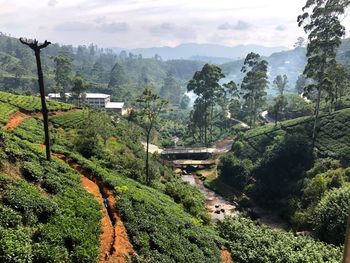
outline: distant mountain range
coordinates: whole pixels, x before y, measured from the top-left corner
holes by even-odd
[[[143,57],[148,58],[154,57],[156,54],[162,57],[164,60],[181,59],[200,60],[208,62],[221,64],[230,61],[237,60],[243,58],[250,52],[254,52],[258,53],[263,56],[269,56],[274,53],[283,51],[289,48],[281,46],[275,47],[267,47],[259,45],[240,45],[232,47],[220,45],[210,44],[204,44],[186,43],[188,44],[183,44],[173,47],[164,47],[142,48],[133,49],[111,48],[117,53],[123,50],[136,54],[141,54]]]

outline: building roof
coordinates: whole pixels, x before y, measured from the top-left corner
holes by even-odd
[[[107,104],[106,102],[105,108],[108,109],[122,109],[124,107],[124,103],[122,102],[108,102]]]
[[[60,96],[61,98],[60,93],[49,93],[48,96],[50,98],[60,98]]]
[[[111,96],[109,94],[97,93],[86,93],[86,98],[89,99],[95,99],[95,98],[97,99],[102,98],[100,99],[105,99]],[[48,96],[50,98],[61,98],[60,93],[49,93]],[[71,97],[71,93],[66,93],[66,97]]]
[[[105,99],[109,97],[110,97],[110,95],[101,93],[86,93],[86,98],[90,99],[91,97],[91,99],[94,98],[101,98]]]

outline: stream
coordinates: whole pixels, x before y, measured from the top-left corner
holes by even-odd
[[[238,214],[237,205],[227,200],[213,191],[204,186],[203,181],[197,176],[193,174],[189,174],[187,175],[182,175],[182,179],[198,189],[202,192],[205,198],[206,208],[214,220],[223,220],[225,216],[234,216]]]
[[[238,208],[236,203],[228,200],[223,197],[205,186],[203,182],[197,175],[193,174],[182,175],[182,180],[189,183],[193,186],[200,190],[203,194],[205,198],[206,208],[210,214],[213,220],[223,220],[225,216],[235,216],[239,214]],[[270,227],[275,228],[286,231],[290,230],[288,224],[281,219],[272,211],[262,208],[258,206],[253,206],[251,209],[257,217],[257,221]]]

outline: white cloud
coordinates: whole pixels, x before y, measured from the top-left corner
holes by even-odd
[[[302,12],[301,10],[306,0],[211,0],[86,0],[0,0],[0,20],[1,30],[16,36],[25,36],[46,39],[56,42],[71,44],[87,44],[92,42],[104,47],[117,46],[129,48],[170,45],[176,45],[184,42],[211,43],[228,45],[249,44],[261,44],[269,46],[287,46],[292,47],[297,37],[304,35],[303,30],[297,26],[296,17]],[[348,17],[344,23],[350,25]]]
[[[53,7],[54,6],[59,2],[56,0],[49,0],[48,3],[48,5]]]
[[[251,29],[253,26],[250,24],[242,20],[238,20],[238,21],[235,25],[227,23],[222,24],[217,28],[220,30],[241,30],[243,31]]]
[[[286,27],[282,25],[279,25],[275,27],[275,30],[278,31],[285,31],[286,29]]]

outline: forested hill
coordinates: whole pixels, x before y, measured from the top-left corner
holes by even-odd
[[[46,80],[47,92],[57,91],[55,76],[55,71],[57,64],[55,58],[60,55],[67,57],[69,66],[63,69],[65,75],[71,82],[77,73],[88,81],[89,85],[89,91],[102,92],[110,93],[115,95],[116,99],[123,100],[121,99],[130,100],[130,97],[134,97],[140,93],[145,85],[151,85],[155,91],[160,92],[162,86],[167,75],[171,74],[174,84],[180,87],[176,96],[180,97],[185,90],[184,85],[193,75],[195,71],[199,70],[205,62],[186,60],[172,60],[164,61],[158,56],[145,59],[141,55],[124,52],[117,54],[111,50],[99,48],[94,45],[73,47],[72,45],[68,45],[50,44],[42,54],[42,62]],[[0,35],[0,89],[17,93],[31,94],[37,92],[36,67],[34,57],[30,49],[20,43],[18,39],[4,35]],[[67,89],[72,83],[68,83]],[[61,60],[65,64],[67,61]]]
[[[301,47],[290,50],[273,53],[265,59],[269,62],[269,79],[271,83],[276,76],[285,74],[288,75],[289,82],[289,86],[290,91],[294,91],[296,82],[299,76],[303,71],[305,67],[307,61],[306,54],[306,48]],[[220,66],[223,70],[228,79],[233,80],[240,83],[244,75],[240,71],[243,65],[244,61],[243,59],[226,63],[225,63]],[[338,51],[337,60],[343,64],[349,67],[350,65],[350,39],[344,39]]]
[[[47,92],[59,91],[55,78],[58,62],[54,59],[61,55],[67,56],[69,67],[62,72],[68,80],[66,85],[69,92],[75,75],[83,76],[88,83],[88,90],[94,92],[103,92],[112,94],[112,99],[128,101],[132,101],[140,94],[143,87],[148,84],[154,92],[159,93],[174,104],[179,104],[186,89],[186,85],[196,71],[200,69],[206,62],[217,63],[224,60],[213,57],[196,57],[192,60],[177,59],[164,61],[160,56],[156,55],[152,58],[144,58],[139,54],[128,53],[122,50],[118,55],[110,49],[102,49],[94,45],[73,47],[69,45],[50,44],[42,54],[42,61],[45,73]],[[36,68],[34,58],[30,50],[21,44],[18,39],[4,35],[0,35],[0,89],[21,94],[30,94],[37,93]],[[289,79],[289,89],[293,92],[298,77],[302,72],[306,63],[306,48],[297,48],[292,50],[274,53],[266,58],[269,63],[269,73],[270,83],[278,74],[287,74]],[[239,83],[242,78],[241,68],[244,60],[238,60],[220,65],[227,78]],[[344,39],[338,53],[338,60],[346,65],[350,65],[350,39]]]

